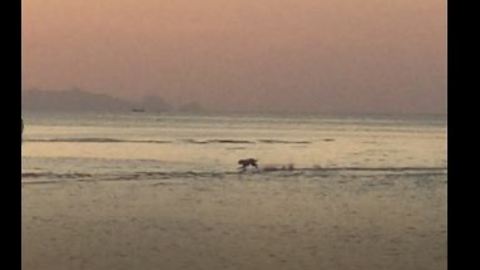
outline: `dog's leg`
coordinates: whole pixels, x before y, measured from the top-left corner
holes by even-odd
[[[244,165],[238,168],[240,171],[240,173],[242,173],[246,171],[246,166]]]

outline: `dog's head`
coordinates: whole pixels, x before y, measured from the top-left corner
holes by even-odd
[[[238,164],[242,165],[246,165],[250,163],[251,162],[247,159],[242,159],[238,161]]]

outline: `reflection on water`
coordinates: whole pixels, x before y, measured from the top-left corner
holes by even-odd
[[[151,173],[215,173],[236,172],[238,159],[254,157],[258,159],[261,168],[279,168],[291,166],[303,171],[315,169],[329,170],[341,168],[354,169],[372,169],[391,170],[397,168],[425,168],[444,169],[446,165],[446,125],[442,119],[428,118],[412,118],[408,119],[392,118],[327,118],[308,116],[304,117],[244,116],[201,116],[133,114],[116,115],[110,114],[26,114],[25,119],[26,125],[23,148],[23,181],[34,181],[47,176],[62,179],[75,179],[99,176],[113,176],[122,178],[135,177],[140,172]]]

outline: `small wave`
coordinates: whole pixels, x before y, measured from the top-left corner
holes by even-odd
[[[237,175],[238,173],[233,171],[229,172],[204,172],[186,171],[168,172],[152,171],[150,172],[139,172],[120,174],[99,174],[69,173],[55,173],[51,172],[37,173],[22,173],[22,184],[48,184],[61,183],[68,180],[78,182],[98,182],[121,181],[142,181],[161,180],[184,179],[198,179],[202,178],[215,179],[221,179],[228,175]]]
[[[212,144],[216,143],[223,144],[255,144],[255,142],[253,141],[244,140],[224,139],[219,139],[205,140],[201,140],[187,139],[182,141],[194,144]]]
[[[24,140],[24,142],[68,142],[89,143],[163,143],[172,143],[171,141],[153,140],[126,140],[122,139],[104,138],[56,138],[54,139],[32,139]]]
[[[43,181],[22,181],[22,185],[36,185],[53,184],[57,184],[63,182],[59,180],[45,180]]]
[[[55,138],[51,139],[27,139],[23,142],[31,142],[54,143],[145,143],[164,144],[173,143],[172,141],[164,140],[134,140],[126,139],[104,138]],[[205,140],[189,139],[180,140],[186,143],[197,144],[254,144],[258,143],[273,144],[311,144],[311,141],[293,141],[285,140],[267,139],[263,139],[255,141],[248,140],[228,139],[213,139]],[[333,139],[324,139],[324,141],[333,141]]]
[[[245,171],[240,170],[234,171],[141,171],[129,173],[104,173],[100,174],[78,173],[30,172],[22,173],[22,183],[27,184],[33,183],[37,184],[44,183],[59,183],[65,181],[92,182],[107,181],[133,181],[164,180],[171,180],[178,179],[182,180],[193,179],[222,179],[229,176],[238,175],[260,176],[265,175],[271,175],[283,178],[304,176],[305,177],[326,177],[339,175],[362,176],[375,175],[422,176],[446,175],[446,168],[440,167],[399,167],[377,168],[355,167],[338,167],[322,168],[318,167],[308,168],[295,168],[292,166],[281,166],[277,167],[271,166],[258,169],[254,169]]]
[[[248,140],[230,139],[214,139],[204,140],[188,139],[184,139],[183,142],[195,144],[252,144],[261,143],[276,144],[274,143],[283,144],[309,144],[313,142],[307,141],[291,141],[283,140],[267,139],[263,139],[255,141]]]
[[[269,139],[265,139],[263,140],[259,140],[257,141],[261,143],[276,144],[309,144],[313,142],[308,141],[295,141],[279,140]]]
[[[407,171],[443,171],[447,169],[444,167],[326,167],[324,168],[319,166],[315,166],[311,168],[305,168],[302,170],[311,170],[332,171],[394,171],[398,172]]]
[[[62,173],[45,172],[42,172],[38,173],[22,173],[22,178],[61,178],[65,179],[84,178],[90,177],[94,176],[92,174],[80,173],[66,173],[60,174]]]

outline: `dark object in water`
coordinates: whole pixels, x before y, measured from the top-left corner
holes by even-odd
[[[258,165],[257,162],[258,160],[251,158],[247,159],[242,159],[238,161],[238,165],[239,164],[243,166],[239,168],[243,170],[244,170],[250,165],[258,169]]]
[[[135,112],[145,112],[145,109],[140,108],[136,109],[138,108],[134,108],[130,111]]]

